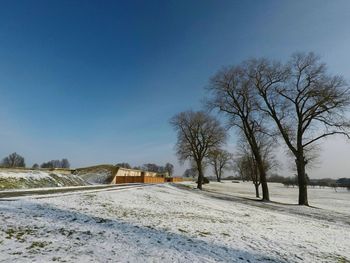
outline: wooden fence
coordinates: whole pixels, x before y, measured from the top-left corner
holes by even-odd
[[[164,183],[165,181],[163,177],[158,177],[140,176],[116,176],[114,181],[115,181],[116,184],[127,183]]]
[[[182,178],[178,177],[171,177],[169,178],[165,178],[165,182],[181,182],[184,180]]]

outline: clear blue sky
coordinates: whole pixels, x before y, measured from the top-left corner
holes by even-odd
[[[34,1],[0,1],[0,158],[15,150],[25,156],[28,164],[67,157],[74,167],[103,163],[129,162],[134,165],[152,162],[162,164],[168,161],[176,163],[178,174],[183,170],[177,163],[173,148],[175,135],[168,123],[170,117],[180,111],[200,108],[208,80],[221,66],[237,63],[244,59],[263,56],[284,59],[296,51],[314,51],[321,55],[332,71],[339,73],[350,79],[350,2],[346,0],[284,1],[188,1]],[[343,149],[349,155],[350,144]]]

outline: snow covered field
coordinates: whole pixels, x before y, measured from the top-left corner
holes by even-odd
[[[273,209],[258,205],[257,201],[224,200],[208,193],[202,193],[197,190],[183,189],[166,184],[128,190],[91,193],[40,199],[27,199],[9,202],[0,201],[0,262],[116,262],[334,262],[350,262],[350,224],[346,222],[328,220],[328,210],[303,207],[297,215],[285,205],[283,211]],[[304,216],[311,210],[317,217]]]
[[[309,205],[337,212],[348,214],[350,218],[350,192],[345,188],[338,188],[336,189],[328,187],[322,188],[317,187],[313,188],[308,188]],[[238,181],[241,183],[234,183],[230,180],[220,182],[222,183],[212,182],[203,186],[205,190],[232,195],[235,196],[250,198],[255,199],[255,189],[252,182],[246,182]],[[298,187],[286,187],[279,183],[268,183],[270,196],[272,201],[288,204],[298,204]],[[196,187],[195,182],[184,182],[184,184],[191,185],[192,187]],[[260,195],[262,190],[260,186]]]

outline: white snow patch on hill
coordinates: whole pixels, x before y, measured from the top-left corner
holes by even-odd
[[[9,171],[5,172],[1,171],[0,173],[0,177],[8,178],[12,178],[21,179],[19,178],[28,179],[41,179],[48,178],[50,177],[48,173],[47,172],[37,171],[16,172],[14,172]]]

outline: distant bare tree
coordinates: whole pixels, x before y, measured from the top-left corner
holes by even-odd
[[[209,162],[212,166],[217,179],[217,182],[221,182],[221,179],[224,171],[229,165],[232,160],[232,154],[225,150],[221,149],[215,149],[209,153],[208,160]]]
[[[306,167],[310,160],[309,158],[310,154],[320,140],[336,134],[344,135],[349,139],[349,122],[346,115],[350,101],[350,94],[343,77],[335,75],[331,75],[327,73],[325,64],[321,63],[319,58],[312,53],[298,53],[293,55],[290,61],[284,65],[264,59],[258,60],[251,60],[249,63],[249,77],[256,89],[260,97],[260,109],[274,121],[280,134],[290,151],[294,155],[297,170],[299,191],[299,205],[308,205],[307,186]]]
[[[128,169],[131,169],[131,165],[128,163],[119,163],[117,164],[116,165],[116,166]]]
[[[172,176],[174,171],[174,166],[170,163],[166,163],[165,167],[165,171],[167,172],[169,176]]]
[[[233,169],[234,171],[243,182],[245,181],[249,181],[250,179],[251,178],[247,175],[245,162],[244,161],[242,158],[242,156],[236,156],[233,160]]]
[[[54,165],[52,161],[47,161],[49,162],[45,162],[40,165],[41,168],[54,168]]]
[[[153,163],[147,163],[145,164],[144,164],[142,168],[143,168],[143,170],[151,172],[159,173],[163,173],[164,171],[164,167]]]
[[[61,161],[59,160],[53,160],[51,161],[50,161],[52,165],[52,168],[61,168]]]
[[[218,120],[206,113],[201,111],[196,112],[192,111],[186,111],[178,114],[173,117],[170,122],[177,133],[177,139],[176,150],[179,160],[183,162],[187,160],[195,163],[198,173],[198,181],[197,185],[198,189],[202,189],[202,185],[204,176],[204,171],[203,173],[205,159],[208,158],[210,152],[222,146],[226,141],[227,137],[227,133]]]
[[[6,167],[25,167],[25,161],[24,157],[23,157],[15,152],[6,157],[2,160],[2,165]]]
[[[240,173],[241,177],[248,181],[252,180],[253,184],[254,184],[256,193],[256,197],[259,198],[260,196],[259,191],[259,187],[261,183],[261,179],[257,163],[254,155],[248,143],[245,138],[242,136],[240,137],[237,149],[237,153],[239,157],[235,159],[236,170]],[[262,157],[265,172],[269,172],[273,168],[275,168],[278,164],[273,154],[273,150],[275,143],[271,138],[264,138],[268,140],[262,141],[257,140]]]
[[[70,163],[69,163],[68,159],[64,158],[61,160],[61,168],[70,168]]]
[[[211,96],[208,101],[208,107],[211,109],[216,109],[227,117],[230,127],[234,127],[238,132],[238,133],[243,135],[248,143],[254,156],[259,172],[263,193],[262,199],[266,201],[270,200],[266,176],[266,172],[263,161],[263,154],[259,146],[259,141],[263,141],[265,137],[269,137],[269,131],[265,124],[266,118],[256,106],[255,100],[255,96],[253,88],[248,77],[244,66],[233,67],[225,68],[218,72],[211,80],[209,87],[209,91],[211,92]]]
[[[196,168],[189,168],[187,169],[186,169],[183,175],[183,177],[192,177],[194,178],[198,176],[198,172]]]
[[[244,178],[248,181],[252,180],[253,184],[254,184],[256,193],[256,197],[259,198],[260,196],[259,191],[259,187],[261,183],[260,178],[259,172],[257,166],[257,164],[253,155],[248,153],[246,153],[238,158],[237,158],[235,163],[239,169],[242,178]]]

